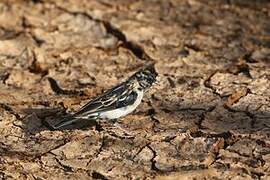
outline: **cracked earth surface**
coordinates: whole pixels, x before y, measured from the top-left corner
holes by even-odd
[[[208,1],[204,0],[129,1],[42,0],[1,0],[0,6],[0,179],[154,179],[270,179],[270,23],[270,1],[262,0],[253,1],[227,0]],[[126,136],[121,130],[106,122],[85,125],[83,122],[63,130],[51,131],[45,124],[58,120],[63,114],[73,112],[90,99],[123,80],[148,62],[154,62],[159,75],[158,84],[147,93],[142,103],[135,112],[119,120],[120,125],[132,136]]]

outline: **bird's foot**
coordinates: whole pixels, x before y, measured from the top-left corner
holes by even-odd
[[[134,138],[134,136],[131,132],[124,128],[123,128],[121,124],[117,122],[116,122],[112,124],[107,122],[105,126],[102,125],[103,129],[107,131],[110,135],[119,137],[123,139],[129,139]]]

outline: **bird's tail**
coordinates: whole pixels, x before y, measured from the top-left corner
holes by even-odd
[[[51,127],[55,130],[57,130],[63,127],[70,125],[75,122],[81,119],[75,117],[71,115],[67,117],[66,117],[58,123],[54,125],[51,125]]]

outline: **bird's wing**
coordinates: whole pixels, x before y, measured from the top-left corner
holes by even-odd
[[[137,96],[137,94],[133,89],[133,85],[125,82],[126,83],[122,83],[115,87],[109,90],[102,95],[92,100],[83,106],[79,111],[74,114],[74,117],[80,118],[85,117],[83,118],[91,117],[91,115],[99,113],[105,111],[107,111],[119,108],[133,104],[136,100]]]
[[[105,111],[113,110],[119,108],[133,104],[136,101],[138,94],[134,91],[133,84],[131,83],[124,82],[113,88],[109,90],[102,95],[92,100],[85,105],[81,108],[75,113],[65,118],[60,122],[55,125],[52,125],[52,128],[55,129],[55,130],[71,124],[78,121],[80,119],[96,119],[99,117],[99,113],[101,113]]]

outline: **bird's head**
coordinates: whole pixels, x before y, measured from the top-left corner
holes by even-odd
[[[137,80],[138,83],[141,89],[145,90],[149,88],[156,82],[156,78],[158,74],[157,73],[155,69],[154,64],[150,64],[152,65],[149,65],[135,73],[131,78]]]

